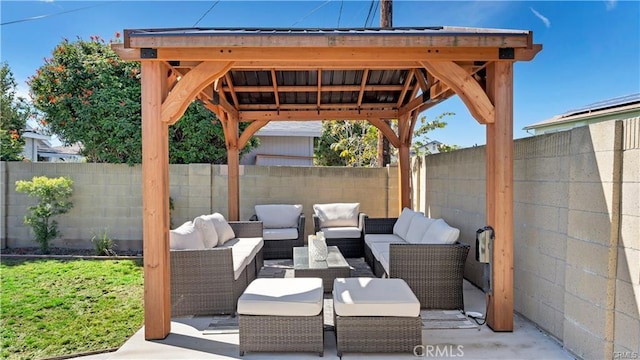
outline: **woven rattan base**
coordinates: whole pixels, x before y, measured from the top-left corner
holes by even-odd
[[[338,356],[342,356],[345,352],[376,352],[380,353],[395,352],[402,352],[413,353],[415,347],[422,344],[422,323],[420,317],[377,317],[355,316],[354,317],[334,315],[334,321],[336,333],[337,349]]]
[[[314,352],[323,357],[324,350],[323,312],[316,316],[279,316],[257,315],[239,315],[239,353],[242,357],[245,352]]]

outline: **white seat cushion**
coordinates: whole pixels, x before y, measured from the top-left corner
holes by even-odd
[[[303,208],[302,205],[276,204],[268,204],[266,205],[255,205],[255,211],[259,221],[263,221],[263,228],[297,228],[299,218]]]
[[[242,273],[242,272],[253,260],[264,244],[262,238],[234,238],[219,246],[221,248],[225,248],[229,247],[232,248],[232,254],[234,274],[234,279],[238,279]]]
[[[263,240],[289,240],[298,238],[298,231],[297,227],[295,228],[287,228],[271,229],[263,228]]]
[[[315,213],[319,219],[321,228],[330,227],[341,227],[345,226],[358,227],[359,203],[331,203],[329,204],[314,204],[313,207]]]
[[[406,237],[409,227],[414,216],[421,214],[408,208],[404,208],[401,213],[393,227],[393,234],[400,236],[402,239],[406,239]]]
[[[405,241],[398,236],[393,234],[366,234],[365,237],[365,244],[370,245],[374,244],[375,243],[405,243]]]
[[[411,222],[404,240],[410,243],[421,243],[423,237],[426,232],[431,225],[437,221],[434,219],[428,218],[420,214],[421,215],[413,215]]]
[[[318,278],[259,278],[250,283],[238,300],[237,307],[238,314],[247,315],[292,316],[315,316],[320,314],[323,308],[323,286],[322,279]]]
[[[195,218],[193,222],[196,229],[201,235],[205,248],[212,248],[218,245],[218,237],[213,221],[207,219],[203,216],[198,216],[200,217]]]
[[[334,312],[340,316],[383,316],[406,317],[417,317],[420,313],[420,302],[403,279],[354,278],[337,278],[334,282],[333,298],[334,300]]]
[[[458,239],[460,231],[456,228],[450,226],[442,219],[437,219],[428,229],[424,234],[421,240],[421,243],[428,244],[454,244]]]
[[[170,230],[170,249],[176,250],[197,249],[206,249],[202,239],[200,232],[198,232],[191,220],[183,224],[174,230]]]
[[[200,216],[207,220],[212,221],[218,236],[218,245],[222,245],[227,241],[231,239],[235,238],[235,233],[222,214],[218,213],[216,213],[209,215]]]
[[[233,247],[233,251],[240,251],[248,254],[248,260],[249,264],[255,258],[258,253],[263,247],[264,242],[263,239],[258,237],[259,238],[236,238],[238,242]]]
[[[379,242],[377,243],[373,243],[368,246],[371,250],[374,257],[379,259],[382,253],[386,252],[387,254],[389,251],[389,244],[391,243],[383,242]]]
[[[236,280],[240,277],[247,266],[251,262],[250,251],[238,251],[235,249],[233,249],[232,252],[233,267],[234,275],[234,280]],[[212,276],[216,276],[213,273]]]
[[[322,233],[323,232],[326,239],[345,238],[361,238],[361,232],[360,228],[351,226],[346,226],[344,227],[329,227],[321,228]]]

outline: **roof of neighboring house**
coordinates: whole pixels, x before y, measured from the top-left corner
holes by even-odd
[[[526,126],[524,130],[534,129],[551,125],[575,121],[588,117],[592,117],[618,113],[631,110],[640,109],[640,93],[627,95],[593,103],[582,107],[571,110],[543,121]]]
[[[50,140],[51,138],[50,136],[44,135],[31,131],[24,131],[21,136],[25,138],[28,138],[40,140]]]
[[[290,136],[313,137],[320,137],[322,133],[322,123],[319,121],[272,121],[259,130],[256,134],[256,136]]]

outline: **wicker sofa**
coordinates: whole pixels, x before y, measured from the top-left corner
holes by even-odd
[[[331,203],[327,204],[313,204],[314,214],[313,213],[314,228],[314,233],[323,232],[328,246],[337,246],[342,254],[346,258],[356,258],[364,256],[363,235],[363,230],[365,214],[359,211],[360,203]]]
[[[469,245],[458,242],[459,230],[451,227],[442,219],[430,219],[421,214],[405,208],[399,218],[364,218],[365,260],[379,278],[385,276],[404,279],[418,298],[423,309],[451,309],[464,310],[463,289],[463,277],[465,261],[469,251]]]
[[[249,283],[255,279],[263,264],[263,254],[262,223],[250,221],[228,221],[226,231],[218,231],[218,243],[211,248],[211,232],[206,246],[190,245],[186,246],[176,239],[184,238],[183,234],[179,234],[181,228],[187,228],[186,232],[190,231],[189,223],[183,224],[180,228],[171,231],[171,237],[170,264],[172,316],[223,314],[233,314],[236,310],[237,300]],[[203,239],[204,232],[212,230],[203,231],[202,227],[194,226],[195,230],[187,234],[197,242],[197,238]],[[195,219],[196,226],[199,218]],[[219,239],[225,237],[224,241]]]
[[[264,205],[255,205],[254,209],[256,213],[249,219],[252,221],[261,221],[263,224],[263,235],[264,245],[263,249],[264,259],[293,259],[293,247],[304,247],[305,217],[302,211],[302,205],[278,204],[266,204]]]

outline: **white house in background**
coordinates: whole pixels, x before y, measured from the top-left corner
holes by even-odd
[[[243,156],[240,162],[243,165],[254,165],[273,166],[277,165],[294,166],[313,166],[314,148],[314,138],[322,136],[322,123],[319,121],[272,121],[258,131],[255,135],[260,141],[260,145],[249,153]]]
[[[629,95],[593,103],[580,108],[569,111],[563,114],[557,115],[549,119],[524,127],[527,132],[533,131],[533,135],[556,132],[605,121],[628,119],[640,116],[640,93]]]
[[[73,146],[69,147],[61,146],[52,146],[52,137],[47,135],[41,134],[27,122],[26,129],[22,134],[22,136],[25,140],[25,145],[22,153],[25,158],[32,162],[80,162],[84,160],[83,156],[79,155],[80,150],[79,146]]]
[[[46,135],[39,134],[33,129],[27,126],[27,130],[20,135],[25,139],[25,144],[22,153],[24,157],[32,162],[38,162],[39,148],[49,143],[51,137]]]

